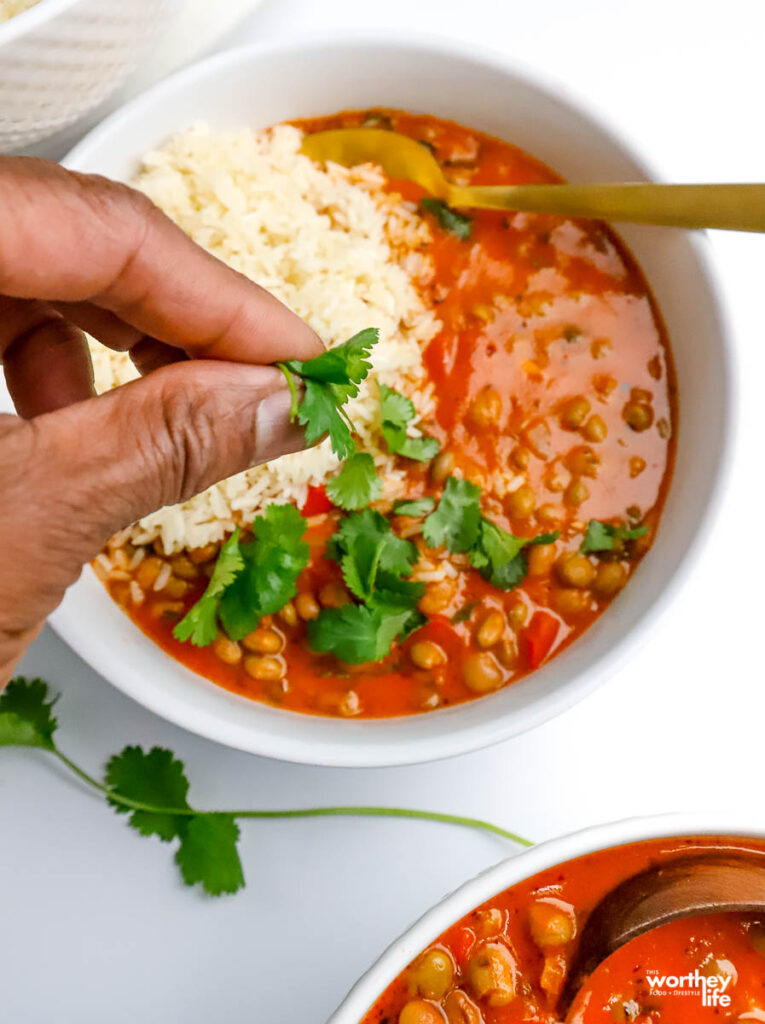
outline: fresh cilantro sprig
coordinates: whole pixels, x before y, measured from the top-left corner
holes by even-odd
[[[10,682],[0,696],[0,747],[20,747],[35,748],[49,753],[88,786],[98,792],[117,813],[126,815],[128,823],[139,835],[155,837],[164,842],[177,842],[175,860],[185,885],[199,887],[211,896],[236,893],[246,885],[237,846],[240,833],[237,821],[243,819],[274,819],[347,816],[402,818],[435,821],[489,832],[523,846],[532,846],[529,841],[495,825],[478,819],[442,813],[390,807],[347,806],[276,810],[201,811],[188,803],[189,783],[183,763],[168,750],[156,747],[146,752],[140,746],[129,746],[108,761],[102,783],[69,758],[58,746],[55,739],[58,723],[52,712],[57,699],[43,680],[18,677]]]
[[[559,537],[559,532],[543,534],[533,538],[518,537],[506,531],[482,515],[480,504],[480,488],[466,480],[449,477],[437,508],[428,516],[423,525],[423,537],[430,547],[446,547],[451,553],[467,553],[471,563],[493,586],[507,591],[519,585],[527,575],[528,565],[524,549],[531,545],[553,543]]]
[[[334,504],[346,510],[356,510],[367,506],[381,496],[383,488],[383,482],[377,475],[372,454],[357,452],[344,461],[338,475],[330,479],[326,485],[327,495]]]
[[[463,240],[469,239],[472,231],[472,219],[462,214],[450,207],[442,200],[429,197],[421,199],[421,204],[424,209],[434,216],[442,228]]]
[[[617,546],[623,542],[640,538],[647,533],[648,528],[643,525],[633,528],[621,527],[597,520],[590,520],[587,525],[581,549],[582,553],[594,553],[613,550]]]
[[[366,328],[341,344],[310,360],[304,361],[293,360],[277,363],[285,376],[292,395],[291,418],[305,427],[305,441],[311,445],[328,433],[334,453],[341,459],[349,457],[356,450],[352,435],[354,427],[344,408],[348,399],[358,396],[359,385],[367,376],[371,366],[368,356],[379,339],[377,328]],[[295,377],[299,377],[306,389],[301,402],[298,398]]]
[[[416,545],[394,533],[387,519],[378,512],[368,508],[343,518],[328,545],[327,556],[339,564],[346,586],[360,603],[349,603],[340,608],[323,609],[317,618],[307,624],[311,648],[318,653],[331,653],[349,665],[379,660],[388,654],[394,640],[403,638],[425,623],[425,619],[415,608],[424,592],[424,583],[408,580],[418,556]]]
[[[308,563],[311,549],[303,539],[307,526],[306,521],[292,504],[271,504],[253,522],[253,541],[241,542],[238,527],[221,548],[211,579],[204,593],[173,631],[176,639],[190,642],[197,646],[207,646],[215,640],[219,621],[232,639],[239,640],[255,629],[263,616],[277,612],[297,593],[297,578]]]
[[[381,431],[390,452],[416,461],[429,461],[439,452],[440,444],[436,439],[427,435],[415,438],[408,436],[407,427],[414,419],[416,415],[415,407],[409,398],[384,384],[380,384],[380,409]]]

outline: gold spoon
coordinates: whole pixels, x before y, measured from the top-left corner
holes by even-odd
[[[452,206],[545,213],[610,221],[633,222],[688,228],[708,228],[765,232],[765,184],[704,184],[690,185],[635,183],[605,184],[557,184],[505,186],[461,186],[447,182],[438,163],[427,148],[410,137],[383,129],[362,128],[330,130],[306,135],[302,151],[317,161],[329,161],[348,166],[371,162],[381,165],[390,177],[414,181],[432,195]]]
[[[705,914],[729,912],[765,912],[765,860],[744,854],[699,852],[680,856],[629,878],[607,894],[588,916],[578,942],[576,953],[570,967],[567,981],[556,1008],[561,1019],[565,1018],[578,993],[598,966],[617,949],[643,933],[675,920]]]

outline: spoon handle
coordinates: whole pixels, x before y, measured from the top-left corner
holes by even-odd
[[[626,183],[622,184],[584,184],[450,187],[449,203],[454,206],[545,213],[620,222],[631,222],[687,228],[710,228],[744,231],[765,232],[765,184],[704,184],[692,185],[670,184]]]

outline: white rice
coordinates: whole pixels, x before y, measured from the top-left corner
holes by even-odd
[[[5,21],[35,5],[40,0],[0,0],[0,23]]]
[[[404,494],[405,476],[380,444],[378,381],[409,394],[421,418],[432,414],[435,401],[422,364],[423,348],[441,326],[419,295],[417,284],[433,273],[424,249],[430,239],[429,228],[413,206],[384,191],[385,177],[380,169],[370,166],[350,170],[332,165],[324,170],[300,153],[302,133],[291,125],[257,132],[214,133],[201,124],[172,137],[161,149],[146,155],[135,183],[199,244],[273,293],[310,324],[330,347],[366,327],[378,327],[381,339],[372,354],[373,371],[347,409],[360,435],[361,447],[372,454],[385,485],[385,500]],[[167,553],[216,541],[273,501],[305,502],[308,486],[322,484],[339,466],[327,440],[309,452],[293,454],[225,480],[181,505],[165,508],[147,517],[124,532],[124,539],[142,545],[160,538]],[[106,391],[138,376],[127,354],[114,352],[91,340],[97,390]]]

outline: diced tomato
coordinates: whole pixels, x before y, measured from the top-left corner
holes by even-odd
[[[536,611],[533,615],[525,632],[525,640],[528,648],[529,666],[533,670],[542,663],[550,651],[557,636],[560,626],[558,619],[550,613],[542,611]]]
[[[332,511],[335,506],[328,497],[324,485],[309,486],[306,501],[301,511],[304,516],[309,517]]]

